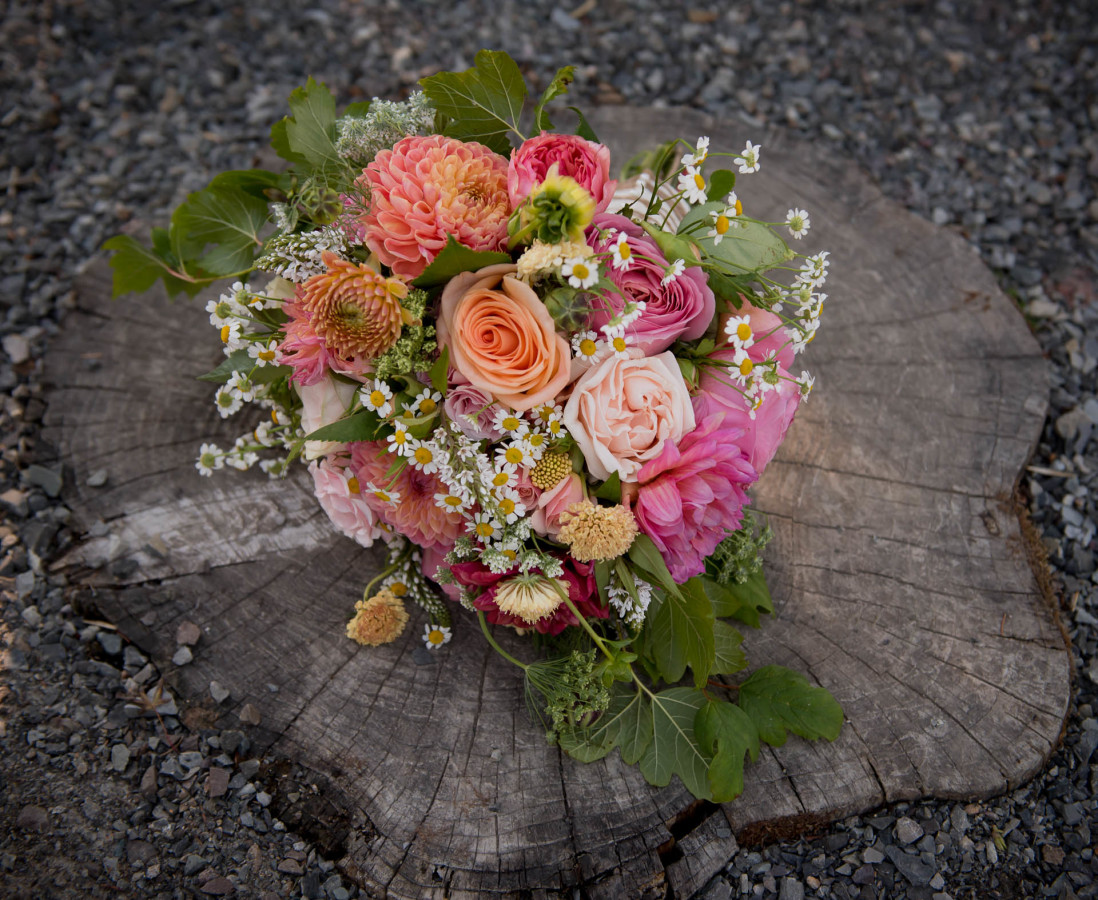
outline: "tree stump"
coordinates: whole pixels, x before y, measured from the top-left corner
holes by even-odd
[[[689,896],[723,866],[741,840],[801,830],[890,801],[923,797],[980,797],[1002,792],[1038,772],[1058,740],[1068,706],[1070,662],[1047,595],[1047,569],[1031,569],[1033,539],[1020,527],[1014,495],[1017,477],[1041,431],[1049,391],[1045,364],[1023,321],[970,246],[889,202],[862,174],[816,147],[764,134],[761,173],[742,179],[740,193],[753,215],[783,219],[790,205],[808,208],[819,245],[834,251],[824,327],[806,359],[819,384],[753,495],[777,533],[766,560],[778,614],[746,639],[750,661],[791,665],[834,692],[848,721],[835,744],[791,741],[750,766],[745,795],[724,807],[695,803],[679,783],[655,790],[617,756],[586,766],[563,757],[526,713],[520,676],[489,649],[468,617],[456,616],[455,640],[436,655],[418,654],[422,617],[393,645],[364,651],[342,635],[353,605],[382,558],[335,533],[316,503],[305,470],[274,484],[258,472],[199,478],[193,463],[202,440],[230,441],[250,424],[216,417],[210,385],[194,380],[219,359],[200,304],[149,297],[111,303],[106,265],[95,264],[83,279],[79,303],[46,360],[52,388],[45,435],[71,467],[65,498],[83,523],[106,522],[58,563],[93,592],[93,603],[160,666],[197,721],[228,723],[247,705],[257,744],[325,776],[321,801],[306,809],[275,798],[280,815],[305,831],[318,823],[344,870],[375,894],[397,897],[550,896],[580,885],[594,898]],[[601,109],[591,120],[620,163],[634,151],[674,136],[712,135],[714,148],[736,149],[759,134],[684,111]],[[190,619],[203,630],[191,664],[173,666],[177,626]],[[211,680],[232,692],[220,705],[209,694]],[[88,475],[105,469],[106,486],[88,487]]]

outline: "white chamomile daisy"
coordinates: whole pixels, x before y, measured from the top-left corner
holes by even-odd
[[[800,377],[797,382],[800,388],[802,396],[806,398],[811,392],[814,386],[815,378],[809,372],[802,370]]]
[[[588,289],[597,283],[599,279],[598,267],[595,261],[582,257],[569,257],[562,263],[561,273],[571,286],[578,289]]]
[[[624,233],[618,233],[616,241],[609,249],[614,270],[622,271],[627,270],[630,266],[632,262],[632,250],[628,242],[628,236]]]
[[[529,430],[529,425],[523,419],[519,413],[501,407],[496,412],[493,418],[493,425],[497,430],[509,435],[517,437],[526,434]]]
[[[742,212],[742,205],[733,190],[726,199],[724,209],[710,211],[710,217],[713,224],[707,233],[708,237],[712,238],[715,246],[720,244],[728,231],[735,229],[740,226],[737,218]]]
[[[452,635],[450,627],[431,624],[425,624],[423,636],[423,640],[428,650],[436,650],[451,640]]]
[[[360,399],[364,407],[377,413],[379,417],[386,417],[391,414],[393,407],[392,403],[393,393],[388,384],[380,379],[375,379],[372,386],[365,386],[358,391]]]
[[[787,214],[787,218],[786,223],[793,238],[801,240],[810,228],[810,222],[808,212],[802,209],[790,209]]]
[[[203,443],[200,448],[200,452],[196,464],[196,468],[202,476],[211,476],[214,471],[222,468],[224,464],[224,454],[216,445],[209,443]]]
[[[760,170],[759,158],[761,151],[761,145],[754,145],[751,141],[747,141],[745,148],[741,156],[735,158],[733,162],[739,166],[739,173],[744,174],[748,174],[756,172]]]
[[[412,450],[411,444],[414,440],[408,434],[403,425],[398,422],[394,424],[394,433],[386,438],[388,452],[395,453],[399,456],[407,456]]]
[[[685,270],[686,265],[684,259],[676,259],[671,264],[661,282],[662,287],[668,285],[682,274]]]
[[[497,513],[508,524],[513,524],[525,515],[526,509],[517,491],[513,489],[504,489],[497,492]]]
[[[250,402],[255,399],[256,386],[247,375],[238,370],[231,374],[226,386],[230,390],[244,402]]]
[[[479,542],[487,543],[497,536],[502,526],[498,520],[489,512],[479,512],[474,515],[474,519],[467,526],[470,533],[474,534]]]
[[[372,481],[367,483],[365,490],[377,500],[391,506],[396,506],[399,502],[401,494],[397,491],[391,491],[378,486]]]
[[[438,447],[433,442],[425,441],[418,443],[407,456],[410,463],[418,470],[426,474],[433,474],[438,471]]]
[[[505,463],[515,465],[521,465],[532,468],[536,463],[528,446],[521,439],[506,445],[497,446],[497,464]]]
[[[619,334],[609,340],[608,345],[614,355],[620,358],[628,358],[629,354],[629,350],[633,339],[632,335]]]
[[[517,463],[501,462],[497,462],[495,469],[488,481],[488,485],[492,490],[496,490],[510,488],[517,484]]]
[[[684,154],[682,158],[682,165],[687,166],[698,166],[707,159],[710,140],[708,136],[700,136],[697,141],[694,154]]]
[[[453,513],[460,514],[465,512],[468,507],[467,500],[457,493],[452,493],[441,492],[435,494],[434,498],[436,506],[449,513]]]
[[[270,433],[274,423],[267,421],[263,421],[255,429],[252,436],[257,444],[266,447],[270,447],[274,446],[276,442]]]
[[[412,403],[408,408],[414,410],[417,416],[429,416],[436,412],[442,400],[442,394],[429,388],[425,388],[413,399]]]
[[[223,324],[220,329],[220,335],[226,354],[230,353],[241,348],[242,344],[241,331],[241,323],[235,320],[231,320]]]
[[[601,348],[596,333],[592,331],[582,331],[572,337],[571,344],[574,355],[579,360],[587,362],[594,362]]]
[[[209,300],[204,308],[209,315],[209,320],[211,325],[219,329],[245,312],[233,299],[233,292],[229,292],[216,299]]]
[[[248,349],[249,356],[254,360],[257,367],[262,367],[275,364],[277,353],[278,343],[274,340],[267,342],[253,342],[249,344]]]
[[[559,421],[563,415],[563,408],[558,404],[553,404],[547,403],[533,408],[527,412],[527,416],[535,423],[539,425],[546,425],[554,420]],[[594,337],[594,332],[587,332],[593,341]]]
[[[800,329],[795,334],[792,341],[792,347],[795,353],[800,354],[814,338],[819,325],[819,319],[809,319],[800,323]]]
[[[217,389],[215,396],[215,405],[221,418],[227,418],[237,412],[242,407],[242,399],[227,385],[223,385]]]
[[[745,349],[753,346],[755,339],[749,316],[740,316],[730,317],[725,324],[724,331],[733,347]]]
[[[732,365],[729,372],[735,380],[742,384],[747,382],[751,377],[755,367],[754,362],[742,347],[736,350],[732,361]]]
[[[700,170],[694,166],[688,166],[678,175],[677,190],[683,193],[683,197],[689,204],[698,204],[705,203],[708,198],[706,191],[706,181]]]

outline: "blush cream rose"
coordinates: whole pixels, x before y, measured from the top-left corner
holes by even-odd
[[[612,356],[590,369],[579,378],[564,409],[563,422],[581,450],[592,475],[604,481],[617,471],[621,482],[635,482],[642,466],[659,455],[666,441],[676,442],[695,429],[696,421],[687,386],[674,356],[669,352],[646,358],[639,349],[630,348],[624,357]]]
[[[513,277],[517,267],[513,264],[500,264],[456,275],[443,290],[437,327],[440,346],[448,347],[451,365],[473,385],[487,392],[510,409],[524,411],[553,400],[569,381],[571,356],[568,342],[556,333],[555,324],[545,305],[530,287]]]

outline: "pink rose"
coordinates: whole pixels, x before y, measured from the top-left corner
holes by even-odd
[[[668,441],[675,443],[695,428],[695,418],[687,387],[674,356],[669,352],[646,358],[641,350],[630,347],[626,357],[612,356],[591,368],[579,378],[564,409],[563,423],[582,451],[591,474],[604,481],[615,471],[622,482],[636,481],[638,472],[645,463],[659,455]]]
[[[601,294],[601,309],[590,317],[590,326],[596,330],[624,308],[625,297],[646,304],[646,310],[635,323],[627,328],[627,333],[635,336],[635,345],[650,355],[662,352],[678,339],[697,340],[707,331],[713,319],[715,308],[715,298],[701,267],[689,267],[665,285],[668,262],[654,240],[628,218],[612,214],[596,215],[588,233],[588,240],[598,252],[606,253],[617,240],[616,236],[597,240],[598,232],[612,229],[625,234],[632,254],[629,268],[622,270],[607,265],[605,274],[622,292],[608,290]]]
[[[520,501],[528,511],[533,510],[537,505],[538,500],[542,492],[532,481],[530,475],[531,469],[520,466],[517,471],[517,480],[514,488],[518,495]]]
[[[610,154],[608,148],[575,135],[544,133],[528,140],[512,151],[507,174],[508,190],[512,207],[517,208],[544,179],[550,168],[555,164],[559,175],[571,177],[591,194],[595,202],[597,212],[605,210],[613,196],[617,181],[610,180]]]
[[[581,501],[585,498],[583,481],[577,473],[571,473],[550,490],[542,492],[530,520],[531,527],[539,534],[555,540],[560,533],[560,514],[574,503]]]
[[[443,404],[447,416],[456,423],[464,435],[472,440],[498,440],[504,433],[493,425],[493,417],[500,407],[494,403],[494,397],[486,391],[468,382],[450,388]]]
[[[342,418],[351,404],[358,386],[338,381],[327,375],[315,383],[297,385],[297,391],[302,402],[301,425],[305,435]],[[337,442],[325,441],[306,441],[304,455],[306,459],[316,459],[344,446]]]
[[[315,494],[322,508],[336,527],[344,534],[365,547],[369,547],[383,533],[377,523],[377,516],[358,491],[351,489],[358,486],[347,478],[346,464],[328,459],[310,462],[309,470],[313,477]]]

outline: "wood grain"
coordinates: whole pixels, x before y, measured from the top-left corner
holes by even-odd
[[[363,651],[342,636],[343,624],[380,557],[335,534],[315,503],[305,471],[274,485],[258,472],[201,479],[192,465],[202,440],[227,444],[250,424],[217,418],[210,385],[193,379],[218,361],[215,338],[198,303],[151,297],[110,302],[106,265],[95,263],[83,278],[79,302],[46,360],[51,386],[46,433],[71,468],[65,499],[85,525],[106,522],[106,534],[83,541],[60,564],[85,583],[100,608],[168,673],[181,698],[229,721],[248,702],[263,716],[252,736],[262,745],[325,776],[334,812],[346,828],[341,867],[379,897],[570,896],[575,885],[592,898],[691,896],[728,860],[740,836],[806,827],[892,801],[926,796],[977,797],[1004,791],[1040,770],[1058,739],[1069,699],[1069,658],[1055,621],[1041,599],[1011,502],[1016,479],[1041,430],[1049,391],[1045,364],[1023,321],[969,245],[891,204],[858,170],[812,146],[765,134],[760,174],[741,178],[739,194],[752,214],[781,219],[792,205],[810,210],[813,228],[805,247],[834,251],[823,329],[805,357],[818,385],[754,495],[777,532],[766,559],[778,614],[745,644],[753,664],[781,663],[800,669],[839,697],[849,721],[834,745],[793,740],[750,766],[746,794],[724,807],[694,804],[680,784],[654,790],[616,755],[590,766],[562,757],[525,713],[520,679],[484,645],[471,621],[458,617],[454,641],[427,665],[413,662],[421,620],[394,645]],[[600,109],[591,120],[618,159],[672,135],[711,134],[714,147],[738,148],[759,134],[684,110]],[[176,626],[188,619],[204,629],[190,666],[172,667]],[[230,688],[232,697],[216,711],[207,689],[212,679]],[[110,478],[103,488],[86,487],[87,476],[102,468]],[[519,656],[530,650],[514,637],[508,648]]]

